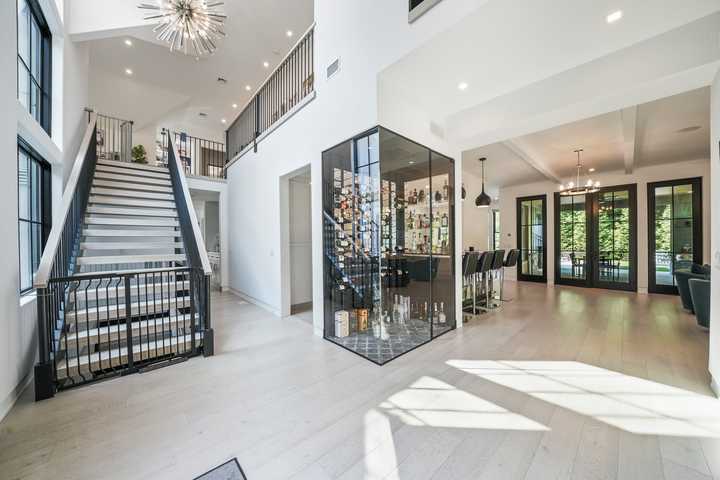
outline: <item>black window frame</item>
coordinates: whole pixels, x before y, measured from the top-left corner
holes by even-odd
[[[492,209],[492,250],[499,250],[501,242],[500,219],[500,209]]]
[[[516,198],[516,215],[517,249],[521,252],[517,266],[517,280],[524,281],[543,283],[547,283],[548,268],[547,255],[547,219],[548,215],[547,204],[547,194],[543,194]],[[531,250],[529,249],[524,249],[522,243],[522,230],[523,226],[534,226],[541,226],[542,230],[542,245],[541,249],[536,249],[542,262],[542,275],[536,275],[523,273],[522,268],[523,250]],[[528,201],[541,201],[542,224],[523,224],[522,219],[522,204]]]
[[[23,0],[28,6],[30,13],[28,20],[27,32],[30,37],[28,41],[29,48],[27,52],[29,65],[21,55],[20,48],[20,9],[19,4],[20,0],[16,0],[17,52],[17,67],[16,87],[18,100],[25,104],[30,115],[34,117],[46,132],[51,136],[52,110],[52,34],[41,8],[38,0]],[[37,30],[40,34],[38,51],[40,55],[38,78],[33,74],[33,65],[35,61],[33,57],[33,23],[37,26]],[[25,103],[21,98],[20,86],[22,76],[27,76],[28,91]],[[39,97],[37,101],[37,112],[33,112],[33,93],[36,87],[39,92]]]
[[[18,137],[17,151],[18,211],[18,264],[19,290],[22,295],[33,290],[33,279],[49,236],[52,224],[52,192],[51,165],[41,156],[22,138]],[[22,218],[21,213],[20,164],[22,155],[28,158],[27,179],[29,197],[27,201],[28,218]],[[30,272],[29,286],[23,277],[23,263],[21,243],[23,239],[21,233],[23,224],[30,224],[29,244],[28,248],[30,264]],[[40,245],[35,244],[33,232],[33,226],[39,226]],[[31,167],[38,166],[38,177],[33,177]],[[33,198],[37,205],[38,213],[36,219],[33,210]],[[39,191],[33,190],[38,187]],[[39,183],[39,187],[34,183]]]

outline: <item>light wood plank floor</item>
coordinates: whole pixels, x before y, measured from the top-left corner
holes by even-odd
[[[678,298],[538,285],[508,283],[508,294],[516,299],[501,310],[474,319],[462,330],[453,332],[380,368],[312,334],[311,324],[303,317],[280,319],[227,293],[214,299],[217,356],[61,393],[49,402],[33,403],[28,391],[0,426],[0,479],[189,479],[236,455],[251,480],[286,479],[438,479],[720,479],[720,405],[708,388],[707,332],[696,326],[693,317],[681,311]]]

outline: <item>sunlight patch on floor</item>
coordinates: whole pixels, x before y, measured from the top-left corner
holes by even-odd
[[[430,377],[422,377],[408,388],[394,394],[378,406],[381,410],[400,419],[404,423],[411,426],[449,428],[544,431],[548,428],[524,416],[512,412],[493,403],[441,381]]]
[[[589,416],[626,431],[639,434],[720,438],[720,400],[678,388],[579,362],[563,361],[497,361],[475,360],[449,360],[447,364],[481,378],[580,414]]]

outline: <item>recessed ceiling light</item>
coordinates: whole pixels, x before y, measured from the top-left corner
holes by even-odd
[[[227,122],[227,121],[224,117],[222,120],[221,118],[221,123],[226,124]]]
[[[263,67],[265,68],[269,68],[270,65],[269,62],[265,61],[263,63]]]
[[[458,84],[458,89],[462,91],[464,91],[469,87],[468,83],[464,82],[462,82]]]
[[[126,46],[131,47],[133,44],[132,40],[128,39],[125,39],[124,42]]]
[[[408,164],[412,165],[416,162],[413,161],[409,161]]]
[[[239,108],[238,107],[238,104],[234,103],[233,105],[232,103],[232,108],[235,109]]]
[[[246,85],[245,88],[246,91],[251,91],[251,89],[252,89],[250,85]]]
[[[589,168],[588,172],[589,171],[591,173],[595,172],[597,170],[594,168]]]
[[[293,32],[292,30],[287,30],[286,33],[287,37],[292,37],[294,33]]]
[[[126,68],[125,70],[125,74],[129,76],[133,75],[133,70],[129,68]]]
[[[606,19],[608,24],[611,24],[616,22],[623,18],[623,13],[620,9],[608,15]]]

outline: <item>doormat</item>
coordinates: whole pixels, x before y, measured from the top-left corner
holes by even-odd
[[[248,480],[239,464],[237,458],[233,458],[233,459],[195,478],[194,480]]]

